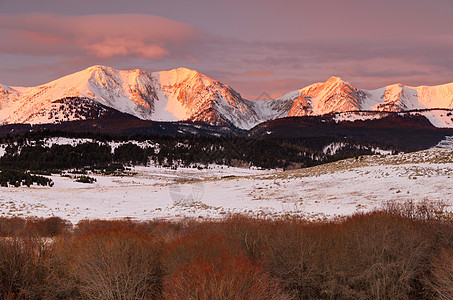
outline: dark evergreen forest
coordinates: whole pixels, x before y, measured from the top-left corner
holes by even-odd
[[[151,163],[166,167],[176,168],[181,167],[196,167],[201,168],[210,164],[246,167],[251,166],[268,169],[276,168],[289,169],[308,167],[341,159],[363,155],[372,154],[377,147],[394,151],[399,150],[385,145],[344,138],[328,137],[280,138],[221,137],[196,135],[184,136],[153,136],[139,135],[131,137],[123,137],[89,133],[84,134],[59,132],[40,131],[31,132],[21,136],[8,136],[0,139],[0,143],[6,145],[5,154],[0,159],[0,183],[5,185],[11,177],[18,177],[9,184],[16,185],[21,184],[28,185],[29,181],[37,182],[37,178],[29,179],[30,174],[44,174],[57,173],[63,170],[72,169],[84,169],[97,170],[108,173],[124,169],[124,166],[137,165],[145,165]],[[44,145],[42,141],[48,137],[91,138],[93,142],[86,142],[75,145],[61,145],[55,144],[49,147]],[[323,149],[328,145],[333,143],[339,143],[343,144],[342,149],[332,155],[324,153]],[[142,142],[147,141],[150,146],[142,146],[136,145],[131,141]],[[120,145],[113,150],[109,142],[120,142]]]

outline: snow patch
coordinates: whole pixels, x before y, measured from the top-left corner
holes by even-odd
[[[453,176],[452,149],[432,149],[408,154],[365,156],[309,168],[284,172],[231,168],[212,165],[208,169],[182,168],[174,170],[153,166],[142,166],[134,167],[130,176],[107,176],[92,174],[98,181],[93,184],[76,183],[73,179],[56,175],[50,176],[55,183],[54,187],[40,187],[0,188],[0,216],[34,216],[43,217],[58,216],[74,222],[88,218],[115,219],[127,217],[142,220],[158,219],[209,218],[222,218],[230,214],[239,213],[255,216],[277,217],[284,216],[301,216],[311,219],[326,219],[372,210],[388,200],[403,201],[409,200],[421,201],[428,197],[433,201],[442,201],[451,206],[453,202],[453,191],[450,187]],[[175,202],[170,193],[172,186],[179,185],[188,190],[203,184],[203,194],[199,201],[182,205]]]
[[[441,140],[434,148],[452,149],[453,149],[453,136],[446,136],[445,139]]]

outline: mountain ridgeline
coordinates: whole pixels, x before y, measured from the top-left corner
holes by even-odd
[[[279,118],[290,117],[333,115],[336,122],[375,119],[402,112],[425,116],[434,127],[453,128],[453,83],[437,86],[410,87],[399,84],[391,85],[374,90],[365,90],[359,89],[337,77],[333,77],[322,83],[316,83],[273,100],[255,101],[245,99],[231,87],[196,71],[183,68],[158,72],[146,72],[138,69],[129,71],[117,70],[103,66],[94,66],[37,87],[13,87],[0,85],[0,123],[4,125],[21,123],[30,124],[62,123],[68,121],[94,120],[111,115],[113,111],[146,121],[169,122],[183,121],[204,123],[216,126],[225,126],[248,130],[261,123]]]

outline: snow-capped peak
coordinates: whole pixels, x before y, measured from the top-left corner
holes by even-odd
[[[332,76],[324,83],[328,85],[331,84],[339,83],[343,83],[346,81],[343,81],[340,77],[336,76]]]
[[[189,81],[196,82],[200,83],[205,86],[208,86],[218,81],[214,80],[205,75],[204,75],[197,71],[186,68],[171,69],[173,70],[163,71],[157,72],[159,76],[160,83],[164,86],[171,86],[176,85],[180,83]]]
[[[74,98],[86,99],[98,104],[144,119],[160,121],[173,121],[186,120],[207,122],[213,124],[232,124],[241,128],[249,128],[262,120],[253,113],[250,103],[231,88],[196,71],[184,68],[151,73],[139,69],[131,70],[116,70],[107,66],[96,65],[86,69],[61,78],[40,86],[27,88],[18,88],[18,92],[8,87],[0,87],[0,122],[5,123],[45,123],[66,121],[81,118],[72,114],[60,103],[61,99]]]
[[[130,70],[118,70],[100,65],[96,65],[37,87],[11,87],[0,84],[0,123],[48,123],[83,119],[100,113],[104,107],[135,116],[141,119],[160,121],[199,121],[217,125],[233,125],[240,128],[248,129],[264,121],[287,116],[319,115],[337,112],[345,112],[369,110],[382,111],[401,111],[419,109],[453,109],[453,83],[431,87],[427,86],[411,87],[400,84],[391,85],[375,90],[361,90],[339,77],[334,76],[323,82],[316,83],[289,93],[279,98],[265,101],[253,101],[245,99],[230,87],[195,70],[180,68],[152,73],[138,69]],[[446,117],[439,113],[432,116],[430,120],[439,116]],[[446,120],[435,124],[451,124]]]
[[[280,98],[293,100],[293,104],[289,113],[290,116],[319,115],[333,112],[342,111],[358,110],[363,97],[362,93],[360,92],[348,82],[344,81],[339,77],[332,77],[327,80],[328,81],[316,83],[301,89],[296,92],[291,92]]]

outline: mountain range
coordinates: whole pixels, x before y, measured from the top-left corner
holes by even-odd
[[[16,87],[0,85],[0,123],[4,125],[21,123],[36,124],[52,123],[99,118],[113,111],[127,114],[142,120],[164,121],[168,122],[179,121],[201,122],[213,125],[232,126],[247,130],[263,122],[286,117],[331,115],[335,122],[374,119],[396,112],[424,115],[434,126],[453,128],[453,83],[436,86],[425,86],[413,87],[396,84],[373,90],[359,89],[338,77],[332,77],[323,83],[316,83],[298,90],[290,92],[279,98],[270,100],[251,100],[245,99],[231,87],[196,71],[183,68],[158,72],[148,72],[140,70],[117,70],[103,66],[94,66],[37,87]]]

